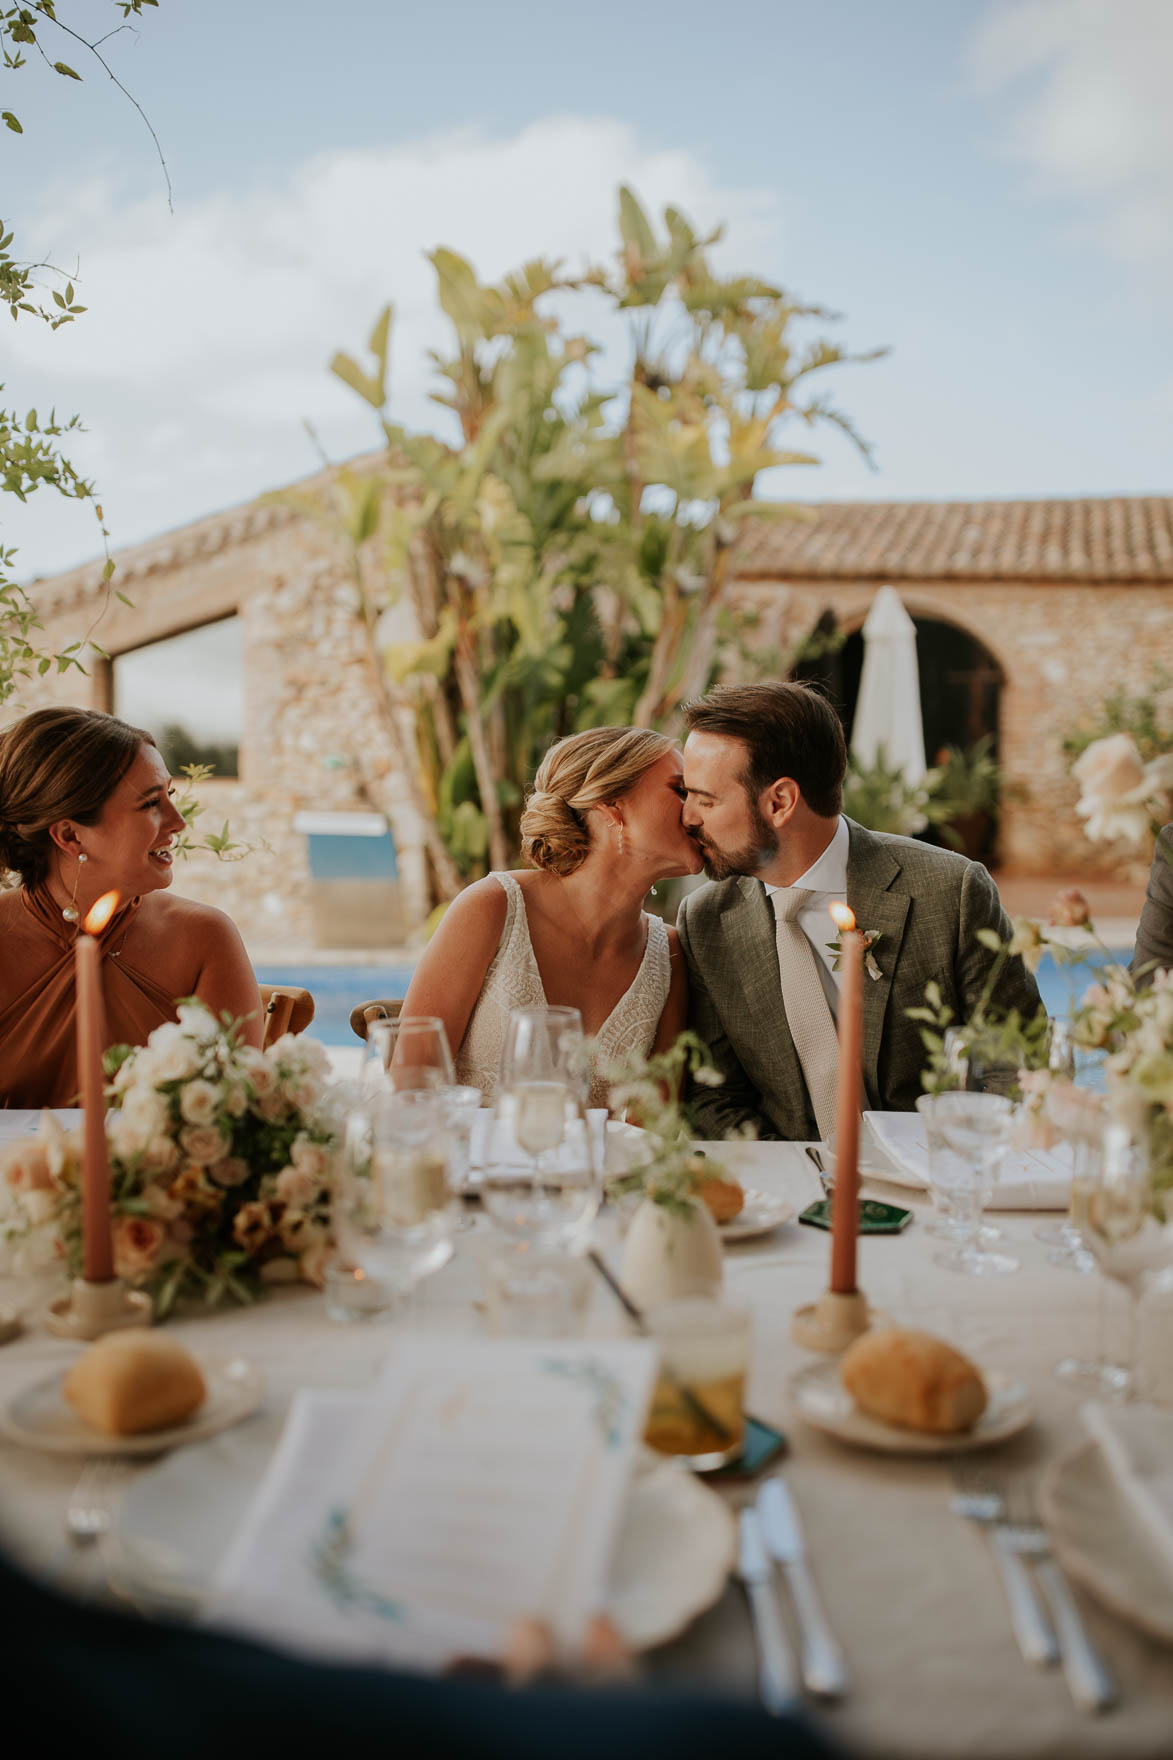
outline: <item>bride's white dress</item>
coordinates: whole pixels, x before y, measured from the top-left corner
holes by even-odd
[[[495,1088],[510,1012],[516,1008],[548,1004],[531,942],[522,888],[510,873],[494,872],[491,876],[506,890],[507,908],[501,939],[455,1058],[457,1082],[480,1087],[486,1100],[491,1099]],[[595,1037],[593,1062],[600,1068],[633,1052],[650,1053],[670,988],[670,954],[667,927],[659,917],[646,915],[647,935],[644,955],[635,977]],[[592,1072],[589,1105],[602,1106],[607,1104],[607,1082]]]

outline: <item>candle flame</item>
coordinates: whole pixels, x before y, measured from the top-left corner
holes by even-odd
[[[850,908],[845,904],[834,902],[829,907],[829,913],[837,926],[843,933],[856,930],[856,917]]]
[[[111,891],[101,896],[95,903],[85,918],[82,927],[86,935],[98,935],[103,930],[118,908],[120,897],[119,892]]]

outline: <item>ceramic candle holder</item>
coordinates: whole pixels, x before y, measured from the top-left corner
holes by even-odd
[[[74,1278],[68,1293],[51,1304],[45,1322],[48,1330],[58,1336],[89,1341],[111,1331],[137,1326],[150,1326],[153,1316],[153,1302],[146,1292],[130,1290],[123,1280],[116,1278],[103,1282],[90,1282],[82,1278]]]
[[[803,1306],[796,1310],[791,1322],[791,1334],[796,1343],[809,1350],[840,1354],[858,1337],[872,1326],[874,1316],[862,1292],[840,1293],[827,1289],[815,1303]]]

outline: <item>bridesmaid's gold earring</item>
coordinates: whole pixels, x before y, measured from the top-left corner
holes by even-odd
[[[77,903],[77,896],[80,879],[81,868],[88,858],[83,852],[78,855],[78,864],[73,891],[70,903],[62,911],[63,919],[68,923],[73,924],[78,922],[80,913]]]

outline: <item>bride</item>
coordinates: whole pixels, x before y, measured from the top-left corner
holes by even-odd
[[[510,1010],[524,1006],[569,1005],[579,1009],[599,1067],[628,1053],[666,1050],[685,1026],[687,976],[675,932],[641,906],[656,879],[700,872],[702,853],[681,825],[682,759],[671,741],[661,733],[629,727],[599,727],[563,738],[545,754],[520,822],[523,851],[534,871],[492,873],[466,889],[451,905],[420,961],[403,1004],[403,1014],[441,1017],[456,1055],[457,1080],[492,1096]],[[606,1082],[596,1074],[591,1081],[591,1104],[606,1104]]]

